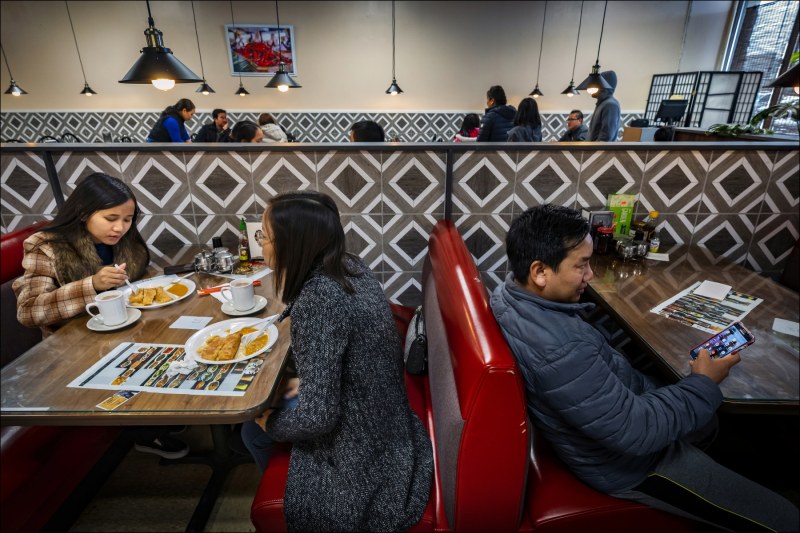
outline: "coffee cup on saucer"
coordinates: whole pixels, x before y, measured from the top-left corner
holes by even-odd
[[[255,305],[255,299],[253,283],[251,279],[238,279],[231,281],[229,287],[223,288],[220,292],[221,296],[227,301],[232,303],[235,310],[240,311],[246,311],[252,309]]]
[[[124,323],[128,318],[124,292],[117,290],[110,290],[97,295],[95,301],[85,306],[87,313],[93,316],[95,320],[106,326],[113,326]],[[91,312],[91,307],[97,307],[97,314]]]

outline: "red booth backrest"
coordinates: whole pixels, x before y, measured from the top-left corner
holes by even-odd
[[[26,238],[34,233],[49,222],[47,221],[41,221],[32,225],[4,235],[0,236],[0,283],[4,283],[23,274],[22,261],[24,253],[23,250],[23,243]]]
[[[437,454],[445,509],[450,529],[456,531],[505,531],[518,530],[524,502],[529,443],[523,384],[518,368],[489,307],[488,294],[471,255],[451,221],[440,221],[436,225],[429,241],[429,253],[423,273],[423,293],[429,360],[429,375]]]

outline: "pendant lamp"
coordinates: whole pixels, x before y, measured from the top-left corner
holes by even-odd
[[[11,78],[11,82],[8,88],[4,94],[10,94],[14,96],[18,96],[23,95],[28,93],[18,86],[15,81],[10,69],[4,49],[0,43],[0,50],[2,53],[7,69],[9,73],[9,77]]]
[[[765,86],[767,87],[792,87],[796,94],[800,94],[800,63],[797,63],[783,73],[770,83]]]
[[[149,0],[146,0],[149,27],[144,31],[147,46],[142,49],[140,57],[119,83],[144,84],[150,83],[160,90],[169,90],[177,83],[184,83],[203,82],[200,78],[173,55],[171,50],[165,47],[163,41],[163,33],[156,28],[151,14]]]
[[[547,0],[545,2],[540,45],[539,58],[537,68],[537,72],[536,85],[529,95],[537,98],[544,95],[539,88],[539,76],[541,64],[541,59],[543,44],[543,38],[545,26],[547,6]]]
[[[560,93],[564,94],[571,98],[572,97],[580,94],[578,90],[575,88],[574,81],[574,72],[576,64],[576,61],[579,44],[580,33],[582,22],[582,14],[584,3],[582,0],[581,4],[579,22],[576,44],[575,53],[573,63],[572,76],[569,84],[565,90]]]
[[[85,84],[83,89],[79,94],[90,96],[97,94],[96,92],[91,89],[86,78],[84,68],[81,57],[71,16],[69,9],[67,0],[65,0],[65,4],[76,48],[81,69]]]
[[[396,81],[395,70],[395,57],[396,53],[395,48],[395,4],[394,0],[392,0],[392,81],[389,87],[385,92],[393,96],[404,93],[403,91],[399,86]]]
[[[195,91],[204,95],[216,92],[207,84],[205,76],[199,39],[199,34],[197,28],[195,9],[193,0],[191,2],[194,25],[196,36],[198,49],[198,53],[200,61],[202,78],[203,78],[201,86]]]
[[[275,4],[277,24],[277,32],[279,63],[279,68],[270,81],[264,86],[267,88],[276,88],[281,92],[286,92],[291,88],[301,88],[302,86],[292,79],[290,75],[286,72],[281,49],[281,31],[278,7],[278,1],[275,0]]]
[[[602,23],[601,26],[601,31],[596,61],[593,66],[590,74],[577,88],[581,90],[586,90],[591,95],[596,94],[600,89],[606,90],[612,88],[604,78],[600,76],[599,69],[601,68],[599,62],[600,46],[601,46],[608,0],[605,1]]]
[[[242,97],[246,96],[250,94],[244,87],[242,81],[241,73],[239,73],[239,80],[240,82],[239,87],[234,94]],[[233,9],[232,0],[229,0],[229,4],[231,13],[231,18],[232,30],[235,44],[236,39],[236,35],[235,20]]]

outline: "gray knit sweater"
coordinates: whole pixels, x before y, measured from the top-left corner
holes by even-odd
[[[422,424],[409,405],[404,384],[400,341],[388,303],[379,284],[367,267],[358,260],[348,259],[348,266],[358,274],[348,278],[356,292],[350,295],[336,282],[319,271],[314,272],[285,313],[291,316],[291,343],[300,385],[297,407],[287,411],[276,411],[268,418],[267,432],[274,440],[293,442],[287,485],[284,498],[286,522],[290,531],[384,531],[405,529],[419,521],[427,504],[433,472],[431,443]]]

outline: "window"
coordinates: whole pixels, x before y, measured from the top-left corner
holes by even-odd
[[[769,106],[796,97],[791,88],[774,88],[765,86],[788,68],[788,59],[792,51],[798,49],[798,2],[793,0],[782,0],[778,1],[753,1],[741,2],[738,17],[739,23],[734,25],[734,34],[730,40],[729,63],[726,67],[730,71],[763,71],[762,84],[757,96],[754,108],[756,112]],[[793,119],[774,120],[770,128],[779,133],[797,134],[797,126]]]

